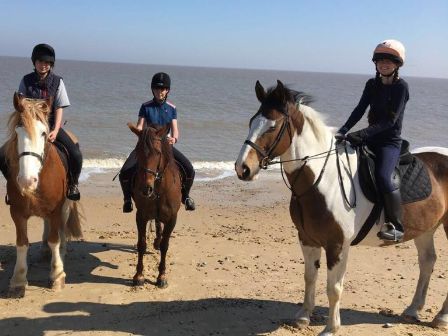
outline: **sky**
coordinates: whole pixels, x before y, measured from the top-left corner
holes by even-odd
[[[232,68],[267,69],[300,71],[372,74],[374,70],[371,59],[375,46],[386,39],[396,39],[402,42],[406,49],[406,63],[400,74],[410,76],[448,78],[448,0],[396,0],[392,1],[342,0],[255,0],[221,0],[146,1],[136,0],[42,1],[0,0],[0,55],[30,57],[33,46],[39,43],[47,43],[55,47],[57,59]]]

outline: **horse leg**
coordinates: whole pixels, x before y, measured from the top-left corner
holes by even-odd
[[[156,234],[156,238],[154,239],[153,246],[155,250],[160,250],[160,245],[162,237],[162,227],[160,221],[155,221]]]
[[[66,274],[64,271],[64,265],[60,253],[60,242],[59,231],[61,220],[61,214],[54,214],[49,218],[50,226],[50,231],[48,240],[48,244],[52,252],[51,268],[50,273],[51,289],[56,290],[60,290],[65,286],[65,282]]]
[[[133,278],[133,286],[143,286],[145,281],[143,273],[143,267],[144,269],[143,260],[144,256],[146,252],[147,247],[146,238],[146,234],[147,220],[143,216],[142,212],[137,208],[136,219],[137,226],[138,232],[138,241],[137,245],[138,255],[138,261],[136,269],[136,273]]]
[[[431,275],[437,258],[434,246],[434,237],[435,229],[415,238],[414,242],[418,252],[418,257],[420,273],[416,290],[411,304],[403,312],[401,316],[403,319],[409,322],[415,322],[419,321],[419,312],[424,308],[428,288]]]
[[[24,218],[11,212],[11,215],[14,221],[16,228],[16,249],[17,253],[16,260],[13,277],[11,279],[8,293],[8,297],[13,298],[21,298],[25,296],[25,290],[28,283],[27,280],[27,254],[29,246],[29,243],[27,235],[27,219]]]
[[[62,221],[59,229],[60,247],[60,253],[62,261],[64,262],[67,249],[67,243],[66,238],[65,231],[67,227],[67,223],[70,215],[70,205],[72,201],[68,199],[67,198],[62,208],[61,217],[62,215]]]
[[[51,258],[51,250],[48,244],[48,239],[50,228],[50,224],[48,220],[44,218],[43,223],[44,227],[42,237],[42,242],[40,248],[40,256],[41,260],[50,260]]]
[[[165,223],[163,230],[161,244],[160,243],[161,256],[161,260],[159,266],[159,274],[157,280],[157,286],[160,288],[164,288],[168,287],[168,282],[165,274],[166,268],[166,257],[169,246],[169,242],[170,236],[176,224],[177,216],[174,216],[169,222]]]
[[[441,310],[436,316],[431,323],[431,326],[435,328],[448,328],[448,293],[445,301]]]
[[[343,289],[343,283],[348,259],[349,245],[344,245],[340,254],[340,259],[332,268],[327,270],[327,294],[329,301],[329,317],[326,328],[318,336],[334,336],[340,326],[340,310],[339,312],[340,300]],[[331,251],[327,250],[327,262],[332,259],[330,255]]]
[[[295,316],[295,326],[299,328],[305,327],[310,324],[310,316],[315,306],[315,288],[318,272],[320,266],[321,252],[322,248],[311,247],[309,246],[304,246],[301,242],[301,247],[305,262],[305,272],[304,276],[305,282],[305,290],[304,299],[302,307],[299,312]]]

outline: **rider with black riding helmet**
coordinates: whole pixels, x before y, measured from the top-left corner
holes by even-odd
[[[385,40],[375,48],[372,60],[375,64],[376,70],[376,77],[371,79],[367,82],[360,100],[357,106],[353,111],[347,121],[335,136],[338,141],[346,139],[353,145],[357,145],[363,142],[373,151],[376,156],[375,178],[382,197],[386,216],[385,230],[379,231],[378,236],[381,240],[401,242],[404,236],[404,228],[401,222],[402,208],[402,202],[400,190],[395,187],[391,180],[394,169],[398,163],[402,141],[401,133],[405,108],[409,97],[408,84],[400,78],[398,73],[405,60],[405,48],[398,40]],[[362,117],[370,105],[368,117],[369,126],[358,131],[346,134]]]
[[[64,145],[68,152],[69,156],[69,167],[71,174],[67,193],[67,197],[72,200],[76,201],[80,199],[80,193],[78,187],[78,181],[82,166],[82,154],[79,148],[62,128],[62,121],[63,109],[70,105],[64,82],[62,78],[54,74],[53,69],[55,61],[55,51],[49,44],[38,44],[33,49],[31,59],[35,68],[33,72],[24,76],[20,83],[18,92],[26,97],[36,99],[46,99],[52,96],[53,102],[48,120],[50,128],[50,132],[47,139],[51,142],[56,141]],[[8,173],[8,169],[4,157],[4,145],[0,150],[0,168],[6,179]]]
[[[146,124],[158,124],[162,126],[170,123],[170,132],[167,137],[168,142],[173,146],[173,154],[176,161],[182,168],[185,179],[182,185],[182,202],[185,206],[186,210],[190,211],[195,210],[195,204],[193,200],[189,195],[194,180],[195,172],[191,163],[174,145],[178,140],[179,137],[176,106],[166,100],[171,86],[171,81],[169,75],[160,71],[154,75],[151,82],[151,89],[154,98],[141,106],[138,121],[136,127],[141,130]],[[123,212],[127,213],[132,212],[133,208],[131,198],[132,187],[131,183],[137,162],[135,149],[129,156],[122,168],[119,176],[124,198]]]

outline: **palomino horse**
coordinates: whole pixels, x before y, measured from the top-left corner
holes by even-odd
[[[66,238],[77,238],[82,237],[81,225],[76,203],[66,199],[67,182],[65,169],[55,147],[47,141],[49,128],[47,120],[51,105],[51,98],[47,100],[41,100],[29,99],[15,93],[14,98],[14,104],[15,110],[9,120],[9,138],[6,151],[9,173],[7,181],[7,191],[9,198],[11,216],[16,226],[16,232],[17,258],[13,276],[11,280],[8,295],[12,297],[24,297],[27,283],[27,253],[29,246],[27,231],[27,221],[32,216],[37,216],[44,219],[44,229],[41,248],[42,255],[50,250],[52,255],[50,277],[52,289],[60,289],[65,285],[64,259],[66,251]]]
[[[171,146],[167,140],[166,135],[170,125],[168,124],[161,128],[154,125],[150,125],[141,131],[132,124],[128,123],[130,130],[138,136],[136,151],[138,166],[132,196],[135,202],[137,210],[136,215],[136,220],[138,231],[138,262],[135,274],[133,278],[133,284],[141,286],[145,281],[143,273],[143,258],[147,248],[146,239],[147,221],[155,219],[156,225],[156,237],[153,245],[155,249],[161,251],[161,258],[159,266],[159,274],[157,278],[157,286],[162,289],[168,286],[166,274],[166,257],[169,245],[170,236],[175,227],[181,202],[181,184],[179,172],[173,156]],[[162,232],[161,223],[165,224]]]
[[[320,335],[334,335],[340,326],[339,305],[350,245],[360,230],[373,208],[373,204],[366,199],[361,191],[358,178],[356,153],[352,148],[348,148],[348,163],[343,150],[336,155],[333,139],[335,129],[326,126],[317,112],[305,104],[306,96],[286,88],[279,80],[276,87],[266,91],[257,80],[255,88],[256,95],[261,104],[259,111],[252,117],[248,136],[236,162],[236,173],[241,180],[251,181],[256,179],[260,171],[274,158],[280,156],[292,193],[290,204],[290,214],[299,234],[299,238],[305,261],[305,293],[303,306],[296,316],[297,326],[305,326],[309,324],[312,311],[315,305],[315,286],[322,248],[325,250],[327,262],[327,293],[329,301],[329,319],[326,327]],[[433,239],[436,230],[442,223],[448,236],[448,149],[440,148],[436,151],[416,154],[424,163],[428,169],[432,185],[432,194],[424,200],[403,205],[403,222],[405,226],[405,242],[413,239],[418,250],[420,274],[415,295],[410,306],[405,309],[402,316],[408,320],[415,321],[419,319],[419,312],[423,309],[430,278],[436,258]],[[432,321],[433,327],[448,327],[448,295],[442,309]],[[376,235],[381,225],[376,225],[362,243],[366,245],[375,246],[392,245],[378,239]],[[338,183],[337,155],[344,164],[340,178],[346,183]],[[357,205],[354,209],[348,204],[355,199],[356,192]],[[379,220],[384,223],[384,213]],[[347,202],[343,196],[347,190]]]

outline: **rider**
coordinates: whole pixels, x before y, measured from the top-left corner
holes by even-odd
[[[38,44],[33,48],[31,59],[35,68],[33,72],[24,76],[20,83],[18,92],[26,97],[36,99],[45,99],[53,95],[53,102],[48,120],[50,128],[50,132],[47,139],[51,142],[56,141],[64,145],[68,152],[69,156],[69,163],[71,174],[67,195],[69,199],[76,201],[80,199],[80,193],[78,187],[78,181],[82,166],[82,154],[79,148],[62,128],[62,121],[63,109],[70,105],[63,79],[52,72],[55,61],[55,51],[49,44]],[[5,161],[5,145],[0,150],[0,168],[6,179],[9,171]]]
[[[335,135],[337,140],[347,139],[351,144],[356,146],[362,142],[366,143],[376,156],[375,178],[384,203],[386,218],[385,230],[380,230],[378,236],[381,240],[402,242],[404,234],[404,228],[401,221],[402,209],[402,202],[400,190],[393,185],[391,178],[393,172],[398,163],[402,140],[401,133],[405,108],[409,97],[408,84],[399,77],[399,69],[405,62],[405,48],[399,41],[390,39],[378,44],[374,51],[372,60],[375,64],[376,70],[376,77],[368,80],[358,104],[351,114],[347,121]],[[368,121],[369,127],[354,132],[346,134],[362,117],[369,106]]]
[[[141,130],[146,125],[151,123],[163,126],[170,122],[171,126],[170,134],[167,137],[169,143],[173,145],[177,143],[179,135],[178,128],[176,107],[171,103],[166,100],[171,86],[171,81],[169,75],[160,71],[154,75],[151,82],[151,88],[154,99],[142,104],[139,113],[137,128]],[[185,204],[185,208],[190,211],[195,210],[195,204],[189,193],[194,180],[195,172],[191,163],[182,153],[173,146],[173,154],[176,161],[183,169],[185,177],[182,187],[182,203]],[[133,150],[121,169],[119,177],[124,197],[123,212],[127,213],[132,212],[133,208],[131,198],[132,186],[131,181],[137,162],[137,158],[134,150]]]

